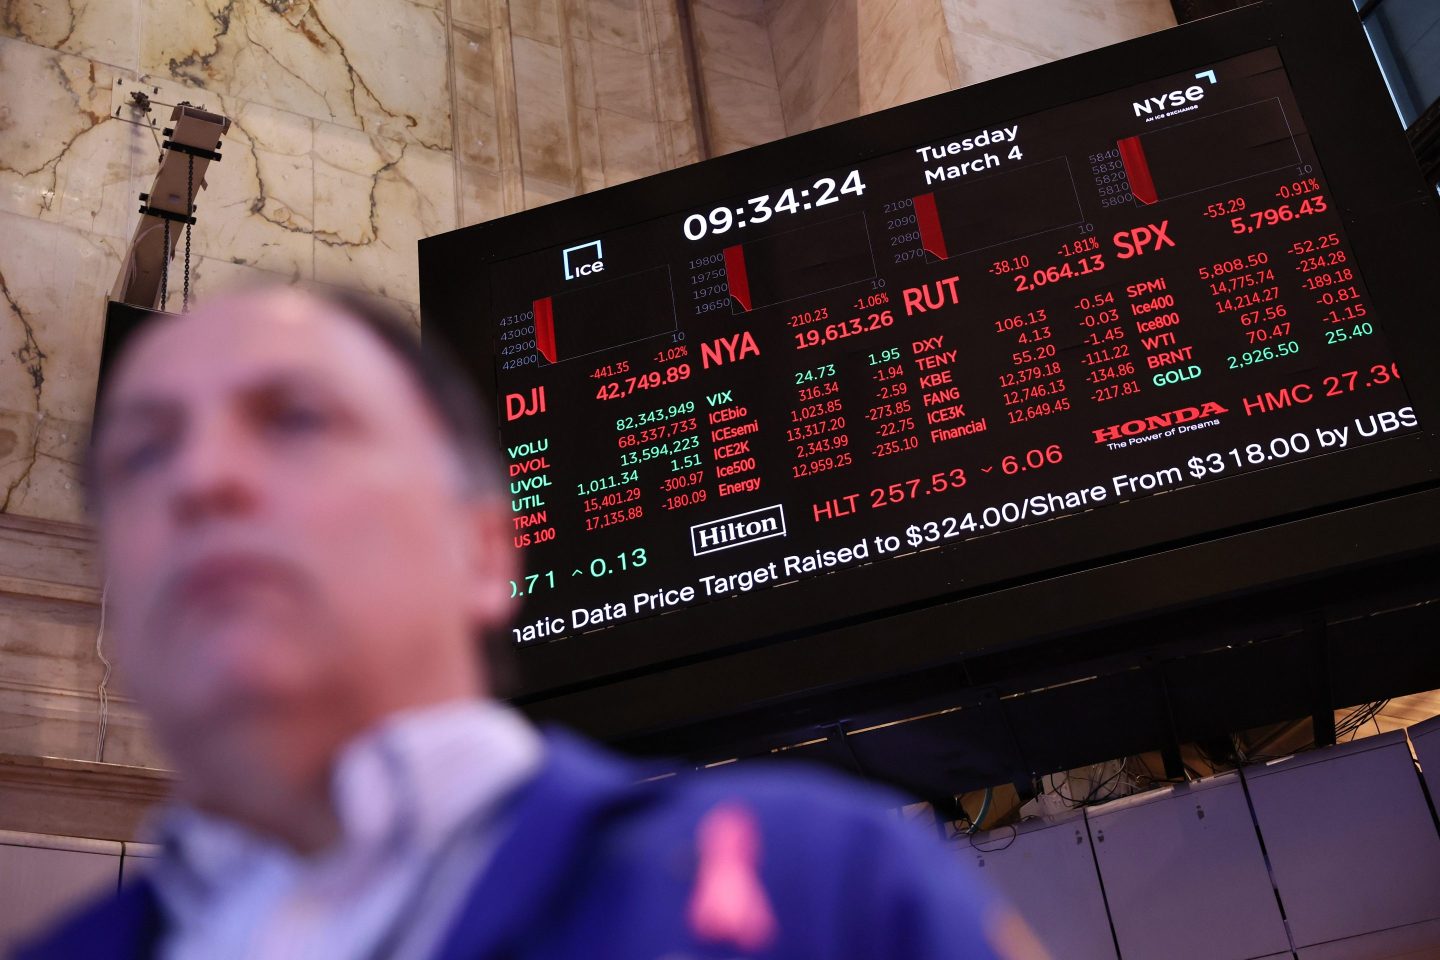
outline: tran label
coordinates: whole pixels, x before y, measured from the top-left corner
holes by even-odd
[[[565,279],[569,280],[604,272],[604,265],[602,244],[599,240],[566,248],[562,252],[562,257]]]
[[[782,504],[771,506],[694,525],[690,529],[693,554],[699,556],[766,539],[786,536],[787,532]]]

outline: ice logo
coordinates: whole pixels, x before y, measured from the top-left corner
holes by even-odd
[[[600,239],[564,249],[562,255],[565,279],[570,280],[603,272],[604,266],[602,245]]]

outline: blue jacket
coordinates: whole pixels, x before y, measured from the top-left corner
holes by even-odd
[[[490,864],[474,883],[435,960],[725,960],[742,957],[830,960],[989,960],[996,957],[982,935],[982,917],[1000,904],[973,885],[935,836],[895,818],[893,798],[826,773],[795,767],[752,767],[639,783],[637,767],[572,738],[550,735],[542,771],[511,800],[512,826]],[[751,948],[700,935],[688,914],[703,853],[697,853],[697,833],[706,814],[723,805],[745,810],[757,829],[761,847],[756,875],[771,909],[774,934],[763,947]],[[157,956],[166,922],[153,887],[143,878],[127,884],[116,896],[84,909],[17,956],[18,960],[138,960]]]

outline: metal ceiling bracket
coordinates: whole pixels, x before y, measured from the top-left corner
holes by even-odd
[[[168,266],[180,241],[180,231],[165,229],[170,223],[192,225],[196,222],[194,194],[206,186],[206,174],[209,163],[221,161],[220,144],[231,123],[230,119],[182,101],[174,107],[164,135],[159,170],[149,191],[140,195],[142,216],[135,229],[112,294],[112,299],[149,309],[163,308],[162,293],[167,287]]]

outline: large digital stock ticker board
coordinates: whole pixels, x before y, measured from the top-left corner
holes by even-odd
[[[1013,531],[1093,513],[1124,526],[1131,502],[1165,496],[1183,513],[1185,491],[1272,470],[1299,488],[1327,470],[1327,455],[1417,432],[1420,422],[1363,274],[1277,48],[1268,47],[1147,78],[1106,94],[956,130],[937,112],[932,137],[852,164],[816,155],[813,175],[732,183],[727,198],[581,235],[488,265],[488,292],[462,321],[484,326],[520,573],[511,588],[522,613],[512,632],[517,645],[549,644],[705,604],[714,610],[842,571],[878,571],[916,555],[981,571],[1008,550]],[[847,599],[841,588],[831,597],[793,592],[818,618]]]

